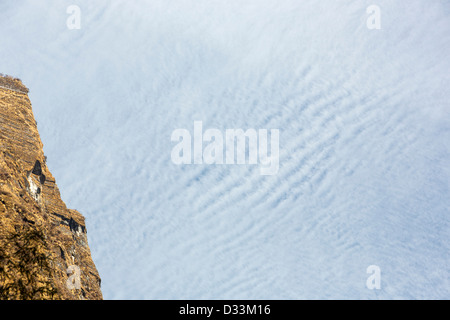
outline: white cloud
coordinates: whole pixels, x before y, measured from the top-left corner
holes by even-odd
[[[447,298],[449,294],[449,151],[449,61],[450,38],[449,7],[446,3],[376,1],[381,9],[382,30],[367,30],[366,23],[368,1],[265,1],[135,1],[76,1],[81,10],[81,30],[68,30],[66,9],[71,1],[25,1],[1,6],[0,25],[3,34],[0,52],[0,72],[20,77],[30,89],[31,98],[50,166],[67,204],[87,216],[89,243],[100,274],[105,298],[249,298]],[[227,128],[280,129],[280,166],[278,176],[260,176],[257,168],[241,166],[175,166],[169,159],[173,145],[170,140],[173,129],[191,127],[194,120],[202,120],[204,125],[223,130]],[[366,268],[375,263],[382,271],[381,290],[376,292],[366,289]]]

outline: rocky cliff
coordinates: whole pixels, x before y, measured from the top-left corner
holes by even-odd
[[[47,167],[42,145],[28,95],[28,90],[19,79],[0,75],[0,299],[103,299],[100,287],[100,277],[91,257],[87,240],[85,219],[78,211],[68,209],[62,200],[54,178]]]

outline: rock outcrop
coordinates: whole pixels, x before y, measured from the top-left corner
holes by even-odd
[[[0,299],[102,299],[99,274],[93,262],[87,240],[85,219],[78,211],[68,209],[62,200],[56,183],[46,164],[46,160],[28,94],[28,90],[19,79],[0,75]]]

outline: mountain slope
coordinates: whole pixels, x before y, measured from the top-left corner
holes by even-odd
[[[46,165],[46,160],[29,99],[27,95],[28,89],[17,79],[9,77],[0,77],[0,240],[1,244],[0,259],[0,298],[5,299],[101,299],[100,278],[92,259],[87,241],[85,219],[79,212],[67,209],[60,197],[59,190],[52,175]],[[67,285],[68,279],[73,286]]]

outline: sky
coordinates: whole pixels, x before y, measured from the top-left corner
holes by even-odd
[[[86,216],[89,245],[102,280],[104,299],[450,299],[450,58],[450,2],[436,1],[265,0],[87,1],[0,0],[0,72],[21,78],[28,89],[49,166],[66,204]],[[174,130],[185,129],[194,135],[194,121],[201,121],[205,130],[209,128],[225,133],[227,129],[279,130],[279,168],[275,175],[261,175],[258,166],[247,164],[175,164],[170,156],[176,143],[170,139]],[[374,4],[378,8],[380,28],[371,28],[374,15],[366,9]],[[71,5],[79,8],[79,28],[73,29]],[[375,275],[381,281],[376,289],[368,284]],[[378,266],[379,274],[368,272],[368,266]]]

